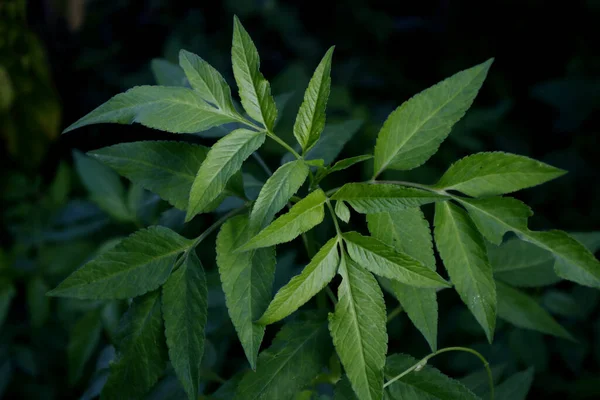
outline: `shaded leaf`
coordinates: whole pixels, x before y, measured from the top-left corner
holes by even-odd
[[[497,387],[495,391],[495,400],[525,400],[532,384],[534,376],[534,368],[528,368],[527,370],[514,374]]]
[[[67,348],[68,370],[69,383],[73,385],[78,382],[83,372],[85,367],[99,342],[102,329],[101,310],[93,310],[88,312],[76,322],[71,330]]]

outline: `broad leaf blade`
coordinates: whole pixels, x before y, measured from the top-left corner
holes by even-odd
[[[335,275],[339,264],[338,242],[337,238],[332,238],[321,248],[300,274],[292,278],[289,283],[280,289],[266,311],[256,323],[266,325],[279,321],[291,314],[308,301],[315,295],[324,288]]]
[[[275,338],[271,346],[260,355],[256,372],[250,372],[244,376],[238,387],[236,398],[251,400],[269,400],[274,399],[293,400],[295,395],[304,387],[310,384],[326,364],[330,354],[330,348],[326,326],[322,321],[298,321],[284,325]]]
[[[500,282],[497,282],[498,298],[498,313],[499,317],[521,328],[534,330],[559,337],[574,340],[569,332],[554,320],[554,318],[531,297],[520,291]]]
[[[496,292],[492,269],[488,261],[485,244],[481,236],[467,214],[457,206],[447,202],[436,204],[435,217],[435,240],[439,252],[453,284],[461,298],[483,328],[490,343],[492,342],[496,321],[496,311],[497,307]]]
[[[265,326],[252,323],[264,313],[270,301],[275,269],[275,252],[273,248],[260,249],[241,253],[233,253],[239,244],[245,242],[252,234],[248,227],[248,216],[237,216],[226,222],[222,227],[217,237],[216,247],[217,255],[217,263],[229,314],[252,369],[256,368],[256,360],[261,342],[264,334]]]
[[[419,261],[424,265],[435,271],[436,263],[433,248],[433,244],[429,224],[420,209],[414,208],[392,213],[367,214],[368,227],[371,235],[399,251],[405,253]],[[391,279],[390,284],[394,294],[413,323],[423,335],[433,351],[437,351],[437,339],[438,309],[435,289],[428,289],[416,288]]]
[[[432,288],[449,287],[450,285],[433,270],[425,266],[419,261],[404,253],[399,252],[377,239],[367,236],[363,236],[356,232],[349,232],[342,234],[347,247],[348,253],[355,262],[364,268],[378,275],[397,280],[408,285],[426,288]]]
[[[321,189],[317,189],[301,200],[292,207],[289,212],[279,217],[266,228],[253,237],[236,251],[241,252],[248,251],[254,249],[272,246],[290,241],[322,222],[324,218],[324,204],[327,199],[324,193]]]
[[[266,227],[272,220],[276,214],[286,205],[289,200],[298,190],[302,185],[308,176],[309,170],[308,166],[301,160],[297,160],[285,164],[276,170],[263,186],[253,207],[250,217],[250,224],[253,229],[260,230]]]
[[[165,343],[163,322],[161,316],[160,291],[157,290],[135,299],[130,308],[122,319],[119,334],[120,338],[117,359],[111,364],[109,377],[102,392],[101,400],[124,399],[141,399],[159,379],[165,369],[167,360],[167,353]]]
[[[221,194],[230,178],[239,170],[246,159],[263,144],[266,136],[264,132],[259,132],[242,129],[238,129],[216,142],[209,151],[196,176],[190,192],[189,203],[186,218],[187,222],[197,214],[207,211],[210,204]]]
[[[338,190],[331,198],[333,200],[341,200],[345,201],[353,207],[357,212],[370,214],[399,211],[438,201],[444,201],[449,199],[447,196],[435,194],[421,189],[412,188],[391,184],[348,183]]]
[[[527,157],[501,152],[485,152],[471,155],[460,160],[453,164],[439,180],[435,187],[446,190],[456,190],[474,197],[498,195],[517,191],[529,187],[538,185],[563,175],[566,171],[551,166]]]
[[[179,87],[149,86],[138,86],[115,96],[65,129],[63,133],[88,125],[103,123],[131,124],[136,122],[148,127],[172,133],[193,133],[203,131],[215,126],[237,121],[232,117],[211,106],[203,100],[199,93],[187,88]]]
[[[193,250],[186,258],[181,266],[172,274],[164,285],[162,291],[162,308],[166,339],[171,363],[190,400],[194,400],[198,397],[201,362],[204,352],[204,343],[205,337],[204,330],[207,320],[207,285],[204,270],[196,254]]]
[[[138,296],[157,288],[167,280],[178,254],[184,251],[191,245],[192,241],[185,238],[166,228],[158,226],[154,226],[136,232],[119,243],[114,248],[103,253],[74,272],[53,290],[47,294],[62,297],[72,297],[82,299],[126,299]]]
[[[386,317],[383,295],[377,282],[371,274],[355,263],[343,257],[339,267],[339,272],[342,277],[342,281],[338,289],[338,302],[335,308],[335,312],[329,316],[329,327],[334,345],[354,390],[360,400],[374,400],[382,398],[383,386],[383,371],[387,346]]]
[[[327,52],[316,69],[310,81],[295,121],[293,132],[296,139],[301,146],[304,152],[308,151],[318,140],[325,125],[325,114],[327,102],[330,93],[331,79],[330,74],[332,57],[334,48],[332,46]]]
[[[232,60],[234,76],[237,83],[242,104],[245,110],[251,118],[263,124],[267,130],[272,131],[277,115],[277,109],[271,93],[270,85],[259,70],[260,64],[259,54],[251,38],[236,16],[234,19],[234,26],[232,48]]]
[[[436,400],[478,400],[479,398],[460,382],[445,375],[438,370],[430,366],[425,366],[421,371],[409,373],[390,385],[386,389],[386,394],[390,400],[417,400],[421,399]],[[410,356],[402,354],[395,354],[388,357],[386,362],[385,375],[387,379],[392,379],[417,363],[419,361]]]
[[[88,312],[76,322],[70,332],[69,342],[67,348],[68,370],[69,384],[74,385],[80,378],[86,365],[97,346],[99,342],[102,329],[101,310],[93,310]]]
[[[493,60],[491,59],[484,63],[458,73],[414,96],[391,113],[380,131],[375,148],[375,178],[386,168],[404,170],[408,170],[419,166],[429,159],[437,150],[442,141],[448,136],[452,127],[465,113],[471,105],[485,78]]]

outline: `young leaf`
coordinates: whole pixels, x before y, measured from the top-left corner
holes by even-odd
[[[436,266],[430,227],[421,210],[417,208],[413,208],[393,213],[367,214],[368,229],[371,235],[389,246],[394,247],[397,251],[406,253],[434,271]],[[435,289],[416,288],[390,279],[390,285],[394,294],[413,323],[423,335],[433,351],[437,351],[437,337],[438,309]]]
[[[199,168],[190,192],[189,203],[186,217],[186,221],[190,220],[198,213],[206,212],[208,207],[222,192],[228,181],[241,167],[244,161],[263,144],[266,136],[264,132],[259,132],[242,129],[238,129],[216,142],[207,154],[206,159]]]
[[[466,206],[473,220],[484,235],[493,242],[499,242],[506,231],[513,231],[521,238],[553,253],[556,260],[554,268],[557,275],[585,286],[600,288],[600,263],[588,249],[576,240],[564,232],[556,230],[543,232],[530,231],[527,227],[527,218],[532,214],[528,207],[517,200],[510,198],[493,197],[482,199],[460,199],[461,203]]]
[[[280,243],[284,243],[292,240],[301,234],[311,229],[322,222],[324,218],[324,204],[327,198],[321,189],[317,189],[301,200],[292,207],[289,212],[281,216],[239,248],[235,252],[244,252],[254,249],[272,246]]]
[[[206,103],[199,93],[190,89],[181,87],[149,86],[138,86],[115,96],[65,129],[63,133],[88,125],[103,123],[129,124],[137,122],[147,127],[174,133],[193,133],[203,131],[215,126],[238,121],[232,117]]]
[[[335,307],[335,312],[329,315],[329,327],[334,345],[354,390],[360,400],[377,400],[382,398],[383,386],[383,370],[385,363],[385,356],[387,349],[387,341],[385,305],[382,292],[374,277],[360,266],[342,256],[338,271],[342,277],[342,281],[338,289],[338,302]]]
[[[54,296],[84,299],[126,299],[138,296],[157,288],[167,280],[177,256],[191,245],[191,241],[166,228],[158,226],[154,226],[136,232],[119,243],[114,248],[103,253],[74,272],[48,294]]]
[[[296,393],[309,384],[318,374],[326,364],[331,353],[326,326],[322,321],[301,320],[287,324],[281,329],[268,349],[262,352],[258,359],[258,367],[256,371],[247,373],[239,384],[236,398],[251,400],[292,399]]]
[[[438,400],[478,400],[479,398],[460,382],[445,375],[438,370],[430,366],[425,366],[422,370],[410,373],[397,380],[386,388],[386,399],[393,400],[415,400],[419,399]],[[388,357],[386,362],[385,375],[386,379],[392,379],[417,363],[419,361],[410,356],[402,354],[395,354]]]
[[[276,170],[263,186],[253,207],[250,217],[250,226],[257,231],[263,229],[271,222],[274,217],[287,203],[291,197],[295,194],[305,181],[310,170],[302,160],[297,160],[285,164]]]
[[[448,136],[452,127],[465,113],[471,105],[481,86],[494,59],[489,60],[469,69],[462,71],[414,96],[391,113],[379,133],[375,149],[375,178],[387,168],[401,170],[408,170],[419,166],[429,159],[437,150],[442,141]]]
[[[237,113],[233,105],[230,88],[220,73],[200,57],[192,53],[182,49],[179,54],[179,64],[183,69],[192,88],[199,93],[202,98],[215,106],[225,113],[231,115],[235,118]]]
[[[295,137],[305,153],[317,142],[325,125],[325,114],[327,102],[329,96],[331,81],[330,75],[332,58],[334,47],[331,47],[327,52],[316,69],[310,81],[303,100],[296,118],[293,131]]]
[[[534,376],[534,369],[531,367],[526,370],[515,374],[510,377],[497,387],[495,391],[495,400],[525,400],[532,384]]]
[[[289,283],[280,289],[266,311],[256,323],[266,325],[274,323],[286,317],[291,314],[308,301],[328,284],[335,275],[338,267],[339,261],[338,242],[337,238],[332,238],[321,248],[300,274],[292,278]]]
[[[430,288],[449,287],[450,285],[434,271],[417,260],[406,254],[397,251],[393,248],[374,238],[367,236],[363,236],[356,232],[349,232],[342,234],[347,247],[348,253],[355,262],[364,268],[378,275],[397,280],[408,285],[426,288]]]
[[[527,157],[501,152],[485,152],[471,155],[460,160],[453,164],[434,187],[446,190],[456,190],[471,196],[476,197],[497,195],[514,192],[525,188],[538,185],[563,175],[567,172]]]
[[[343,201],[336,201],[335,212],[338,218],[347,223],[349,222],[350,218],[350,211]]]
[[[198,397],[201,361],[204,353],[204,330],[207,320],[207,284],[203,268],[196,254],[192,251],[177,270],[172,274],[162,288],[162,308],[166,339],[171,363],[190,400],[194,400]]]
[[[350,204],[357,212],[371,214],[400,211],[408,208],[412,208],[429,203],[448,200],[447,196],[436,194],[425,190],[401,186],[393,184],[348,183],[343,186],[330,198],[333,200],[343,200]]]
[[[237,216],[226,222],[221,228],[216,240],[217,263],[229,314],[245,352],[252,369],[256,369],[256,360],[261,342],[264,334],[265,327],[254,323],[265,311],[270,301],[275,270],[275,252],[273,247],[240,253],[233,253],[239,244],[244,242],[253,234],[248,227],[248,216]]]
[[[451,279],[459,295],[484,330],[489,342],[492,342],[496,321],[496,313],[497,305],[496,292],[492,269],[488,261],[485,244],[481,236],[467,214],[457,206],[447,202],[436,204],[435,215],[435,239],[438,250]]]
[[[71,330],[67,348],[68,368],[68,379],[71,386],[77,383],[81,376],[87,363],[99,342],[102,329],[101,310],[93,310],[88,312],[76,322]]]
[[[122,318],[119,335],[118,352],[117,359],[110,365],[110,374],[102,393],[101,400],[124,399],[141,399],[152,387],[156,383],[166,367],[167,357],[167,352],[165,344],[163,320],[161,316],[160,291],[156,290],[134,300],[130,308]]]
[[[498,316],[503,319],[520,328],[529,329],[567,339],[574,340],[570,333],[564,328],[544,309],[533,299],[524,293],[507,285],[500,282],[496,282],[498,297]]]
[[[245,110],[251,118],[263,124],[268,131],[272,131],[277,115],[277,109],[271,93],[270,85],[259,70],[260,64],[259,54],[252,40],[247,32],[243,27],[236,15],[234,18],[234,24],[232,48],[232,60],[234,76],[237,83],[242,104]]]

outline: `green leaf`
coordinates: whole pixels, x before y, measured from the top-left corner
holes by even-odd
[[[348,183],[338,190],[331,198],[333,200],[343,200],[350,204],[357,212],[369,214],[399,211],[438,201],[444,201],[449,199],[447,196],[435,194],[425,190],[401,186],[393,184]]]
[[[501,152],[485,152],[471,155],[460,160],[453,164],[434,187],[446,190],[456,190],[474,197],[497,195],[514,192],[529,187],[538,185],[558,177],[567,172],[527,157]]]
[[[73,273],[48,294],[53,296],[68,297],[83,299],[126,299],[138,296],[157,288],[165,282],[170,274],[178,254],[186,250],[193,242],[166,228],[159,226],[153,226],[146,229],[140,230],[121,241],[113,248],[103,253]]]
[[[297,160],[285,164],[277,169],[264,185],[261,190],[252,210],[250,217],[250,226],[257,231],[262,229],[269,225],[277,213],[286,205],[289,200],[298,190],[302,185],[308,176],[309,170],[308,166],[301,160]]]
[[[347,247],[348,253],[355,262],[364,268],[378,275],[397,280],[408,285],[419,287],[428,288],[449,287],[450,285],[433,270],[407,254],[398,251],[375,238],[367,236],[363,236],[356,232],[349,232],[342,234]]]
[[[374,277],[360,266],[342,256],[338,271],[342,277],[342,281],[338,289],[338,302],[335,307],[335,312],[329,315],[329,327],[334,345],[354,391],[360,400],[374,400],[382,398],[383,386],[383,371],[387,349],[387,339],[385,305],[382,292]]]
[[[161,86],[168,86],[185,87],[188,82],[184,72],[181,67],[164,59],[156,58],[151,61],[151,70],[154,76],[156,83]]]
[[[259,54],[252,40],[247,32],[243,27],[236,15],[234,18],[234,24],[232,48],[232,60],[234,76],[237,83],[242,104],[245,110],[251,118],[263,124],[267,130],[272,131],[277,115],[277,109],[271,93],[270,85],[259,70],[260,64]]]
[[[347,223],[349,222],[350,218],[350,211],[346,205],[343,201],[336,201],[335,212],[338,218]]]
[[[226,222],[221,228],[216,240],[217,263],[229,314],[245,352],[252,369],[256,369],[256,360],[265,329],[264,326],[252,323],[263,314],[270,302],[275,269],[275,253],[274,248],[268,248],[239,253],[234,253],[235,249],[250,238],[252,233],[248,227],[248,216],[237,216]]]
[[[391,113],[379,133],[375,149],[375,178],[387,168],[401,170],[410,170],[423,164],[436,152],[440,144],[449,134],[453,125],[462,117],[471,105],[485,79],[493,58],[483,63],[469,69],[462,71],[414,96]]]
[[[317,189],[301,200],[292,207],[289,212],[279,217],[266,228],[253,237],[236,251],[243,252],[254,249],[272,246],[290,241],[322,222],[324,218],[324,204],[327,198],[322,189]]]
[[[356,164],[373,158],[373,155],[361,155],[344,159],[337,162],[327,171],[327,174],[344,170]]]
[[[432,239],[429,224],[420,209],[414,208],[392,213],[367,214],[368,229],[372,236],[400,252],[406,253],[434,271],[436,266]],[[394,280],[390,280],[390,285],[394,294],[413,323],[425,338],[433,351],[437,351],[437,339],[438,309],[435,289],[423,289],[404,284]]]
[[[430,366],[426,366],[421,370],[410,373],[397,380],[386,388],[386,394],[390,400],[419,400],[423,399],[432,400],[479,400],[479,398],[460,382],[445,375],[438,370]],[[385,372],[385,376],[388,380],[393,378],[400,374],[417,363],[419,361],[410,356],[402,354],[395,354],[387,357]]]
[[[531,367],[526,370],[515,374],[510,377],[497,387],[495,391],[495,400],[525,400],[532,384],[534,376],[534,369]]]
[[[77,383],[81,377],[85,367],[97,346],[99,342],[102,329],[101,310],[93,310],[88,312],[76,322],[70,332],[69,341],[67,348],[68,368],[68,376],[70,385]]]
[[[78,152],[73,152],[77,172],[83,184],[90,194],[91,199],[104,211],[116,219],[122,221],[129,221],[131,216],[125,200],[125,189],[118,175],[113,171],[97,161]]]
[[[203,99],[220,109],[223,113],[232,115],[233,117],[238,116],[232,101],[230,88],[220,73],[204,60],[198,56],[192,53],[182,49],[179,54],[179,64],[184,71],[191,86],[194,90],[198,92]]]
[[[316,69],[310,81],[295,121],[293,132],[296,139],[305,153],[317,142],[325,126],[327,101],[330,93],[331,79],[330,75],[332,58],[334,47],[331,47],[327,52]]]
[[[167,352],[165,344],[164,329],[161,313],[160,291],[156,290],[134,300],[130,308],[122,319],[119,333],[118,352],[116,360],[111,363],[110,374],[102,393],[101,400],[124,399],[141,399],[154,385],[163,373],[167,360]]]
[[[289,283],[282,287],[278,292],[266,311],[256,323],[266,325],[274,323],[286,317],[291,314],[307,302],[327,285],[336,274],[339,263],[338,238],[332,238],[321,248],[299,275],[292,278]]]
[[[221,194],[230,178],[239,170],[246,159],[263,144],[266,136],[264,132],[259,132],[242,129],[238,129],[216,142],[209,151],[196,176],[190,192],[189,202],[186,221],[190,220],[198,213],[206,212],[210,204]]]
[[[554,267],[556,274],[562,278],[570,280],[585,286],[600,288],[600,263],[586,247],[564,232],[556,230],[542,232],[530,231],[527,227],[527,218],[532,214],[528,207],[517,200],[510,198],[493,197],[484,199],[460,199],[461,203],[466,206],[473,220],[481,232],[492,242],[499,242],[505,232],[512,231],[521,239],[532,243],[553,253],[556,261]]]
[[[171,363],[190,400],[194,400],[198,397],[201,361],[204,353],[204,343],[205,337],[204,330],[207,320],[207,285],[204,270],[196,254],[193,250],[186,258],[182,265],[172,274],[162,288],[162,310],[165,328],[166,339]]]
[[[263,351],[258,359],[258,367],[256,371],[247,373],[239,384],[236,398],[247,400],[269,400],[274,399],[293,400],[298,391],[310,384],[326,364],[330,354],[326,325],[321,321],[301,320],[284,325],[275,338],[272,344],[267,350]]]
[[[533,330],[567,339],[574,340],[570,333],[564,328],[544,309],[532,298],[526,294],[505,284],[500,282],[496,282],[498,297],[498,316],[503,319],[520,328]]]
[[[8,314],[12,300],[16,294],[16,290],[13,284],[7,280],[0,278],[0,328],[1,328]]]
[[[37,276],[32,278],[27,284],[27,305],[31,324],[33,328],[41,328],[46,322],[50,314],[50,304],[49,299],[45,294],[49,290],[48,286],[42,277]]]
[[[344,375],[342,379],[341,379],[336,383],[334,391],[335,395],[334,396],[334,400],[355,400],[357,399],[356,395],[353,390],[347,375]]]
[[[147,127],[174,133],[193,133],[203,131],[216,126],[237,121],[237,120],[206,103],[198,92],[187,88],[179,87],[153,86],[137,86],[123,93],[117,95],[71,125],[62,132],[65,133],[81,127],[94,124],[106,123],[130,124],[137,122]]]
[[[493,272],[488,260],[484,241],[467,214],[456,205],[447,202],[436,204],[435,215],[435,239],[438,250],[451,279],[459,295],[484,330],[489,342],[492,342],[496,321],[497,302]]]

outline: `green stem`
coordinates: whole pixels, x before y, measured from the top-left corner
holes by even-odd
[[[267,131],[267,136],[272,139],[283,147],[288,151],[293,154],[296,159],[302,159],[302,157],[290,146],[287,143],[270,131]]]
[[[337,220],[337,217],[329,199],[328,197],[326,200],[326,203],[331,214],[334,224],[338,238],[340,238],[342,237],[342,233]]]
[[[412,182],[404,181],[380,181],[372,180],[365,183],[376,184],[392,184],[411,187],[417,188],[435,193],[445,195],[449,195],[443,190],[435,189],[427,185]]]
[[[489,381],[490,389],[490,400],[494,400],[494,384],[492,372],[490,368],[487,360],[478,352],[472,349],[463,347],[448,347],[439,350],[428,355],[412,366],[398,375],[388,381],[384,384],[384,388],[392,384],[406,375],[415,370],[419,371],[427,364],[428,360],[440,354],[452,351],[458,351],[467,352],[472,354],[476,356],[482,361],[485,368],[487,372]]]

